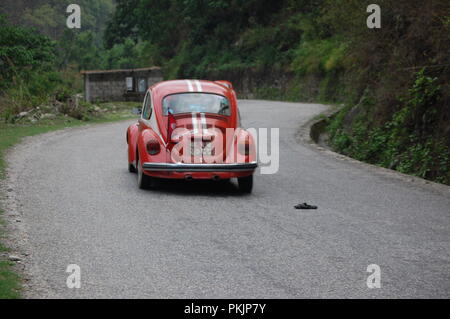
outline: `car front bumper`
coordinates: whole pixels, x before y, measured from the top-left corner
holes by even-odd
[[[253,171],[258,167],[257,162],[252,162],[248,163],[237,163],[215,164],[197,164],[175,163],[143,163],[143,170],[151,172],[151,171],[178,172],[240,172]]]

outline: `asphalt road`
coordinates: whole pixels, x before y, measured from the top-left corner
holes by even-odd
[[[300,125],[325,109],[323,105],[251,101],[240,101],[243,123],[248,127],[280,127],[280,171],[274,175],[256,175],[253,195],[239,195],[236,183],[165,182],[158,190],[148,191],[139,190],[136,184],[136,175],[127,172],[125,131],[130,121],[68,130],[31,138],[13,150],[8,157],[10,164],[10,186],[18,204],[17,213],[22,219],[23,248],[30,254],[24,261],[30,277],[28,297],[163,298],[301,298],[331,297],[362,298],[385,297],[450,297],[450,197],[426,187],[366,169],[351,162],[341,160],[297,143],[295,135]],[[67,289],[65,269],[70,263],[81,266],[81,289]],[[369,289],[366,284],[368,264],[378,264],[381,269],[381,289]],[[319,206],[318,210],[295,210],[292,206],[305,201]]]

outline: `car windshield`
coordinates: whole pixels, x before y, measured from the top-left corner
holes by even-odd
[[[164,115],[168,115],[169,108],[173,114],[190,113],[194,112],[203,113],[211,113],[230,116],[230,104],[228,99],[223,96],[205,93],[184,93],[180,94],[175,94],[167,96],[163,99],[163,109]]]

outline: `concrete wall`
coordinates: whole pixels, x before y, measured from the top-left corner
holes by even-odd
[[[146,92],[141,93],[137,92],[137,79],[142,78],[147,79],[147,88],[158,82],[162,81],[163,77],[161,69],[151,69],[153,70],[137,71],[122,71],[98,73],[84,73],[85,85],[85,95],[86,101],[91,102],[125,101],[142,101]],[[135,84],[135,92],[127,92],[126,77],[133,77]]]

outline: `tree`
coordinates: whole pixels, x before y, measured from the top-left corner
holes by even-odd
[[[38,33],[33,30],[27,28],[11,26],[6,20],[5,16],[0,16],[0,87],[4,88],[10,86],[15,77],[24,77],[31,73],[40,70],[51,68],[55,58],[55,43],[49,38]]]

